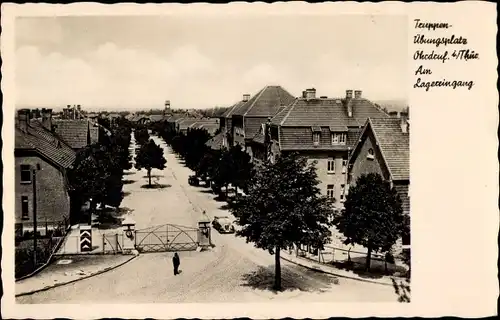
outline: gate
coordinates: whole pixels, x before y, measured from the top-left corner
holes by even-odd
[[[110,253],[115,254],[120,253],[122,252],[123,242],[123,233],[119,234],[118,233],[114,234],[103,234],[102,245],[102,249],[103,253]]]
[[[135,248],[140,252],[154,252],[177,251],[192,251],[197,249],[198,245],[197,239],[198,233],[198,229],[196,228],[182,226],[170,224],[163,225],[152,227],[146,229],[136,230],[135,235]]]

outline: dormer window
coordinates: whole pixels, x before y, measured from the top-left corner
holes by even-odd
[[[368,157],[368,159],[373,160],[374,158],[374,151],[371,147],[368,151],[367,159]]]
[[[332,134],[332,145],[345,145],[346,143],[346,133],[342,132],[335,132],[333,133]]]
[[[320,137],[320,133],[316,132],[314,132],[313,135],[313,144],[315,145],[319,145]]]
[[[320,141],[321,128],[318,126],[313,126],[312,128],[313,140],[313,144],[315,145],[319,145]]]

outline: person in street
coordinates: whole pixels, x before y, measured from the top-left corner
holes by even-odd
[[[180,265],[180,259],[177,253],[175,253],[172,260],[173,262],[174,271],[174,275],[175,275],[179,274],[179,270],[178,269]]]

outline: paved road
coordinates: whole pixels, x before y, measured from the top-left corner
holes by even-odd
[[[391,287],[345,279],[341,279],[339,284],[334,284],[331,276],[309,270],[284,261],[282,263],[282,281],[285,291],[277,294],[269,290],[273,283],[274,267],[274,256],[249,244],[233,235],[221,235],[212,230],[212,239],[216,246],[212,251],[202,252],[180,252],[182,274],[174,277],[171,264],[171,253],[144,253],[131,262],[119,268],[101,275],[64,286],[17,299],[17,303],[112,303],[135,302],[139,303],[160,302],[260,302],[272,300],[323,301],[351,302],[368,301],[397,301],[397,296]],[[192,172],[182,164],[165,144],[157,138],[153,138],[164,148],[168,167],[163,171],[153,170],[157,184],[167,185],[165,188],[153,190],[140,187],[148,182],[144,172],[133,172],[125,178],[133,182],[126,185],[124,190],[128,193],[121,205],[134,210],[130,215],[137,223],[138,229],[160,224],[173,223],[194,227],[203,209],[210,216],[229,213],[220,208],[224,203],[215,201],[214,196],[205,189],[189,186],[186,179]]]

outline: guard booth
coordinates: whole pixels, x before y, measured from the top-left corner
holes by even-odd
[[[211,235],[210,220],[205,211],[203,211],[203,213],[199,221],[198,222],[198,243],[200,247],[207,247],[211,246]]]
[[[123,240],[123,247],[122,249],[124,254],[128,254],[135,250],[135,226],[136,224],[134,220],[129,217],[126,218],[126,219],[122,221],[123,235],[124,235]]]

